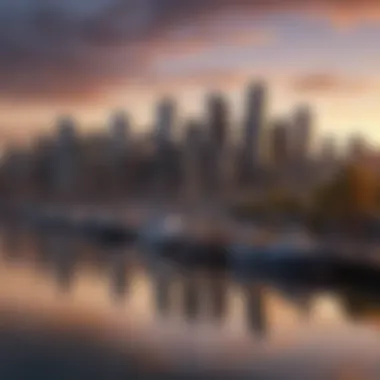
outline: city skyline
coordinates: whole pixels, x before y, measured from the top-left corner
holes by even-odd
[[[10,148],[23,147],[26,140],[27,146],[47,137],[54,138],[58,126],[66,124],[66,133],[77,133],[78,137],[103,136],[105,132],[109,133],[116,150],[123,149],[122,141],[126,139],[132,141],[152,139],[158,144],[174,142],[186,141],[189,125],[195,127],[206,137],[217,140],[224,146],[227,141],[229,146],[240,146],[245,159],[256,161],[258,156],[263,155],[263,150],[268,145],[266,141],[280,123],[291,135],[287,136],[289,146],[293,146],[294,152],[302,162],[308,155],[323,155],[324,146],[326,142],[334,150],[334,154],[345,155],[354,149],[354,145],[361,145],[357,149],[372,151],[376,153],[380,144],[371,140],[362,130],[356,130],[340,139],[333,131],[322,132],[318,120],[318,115],[312,105],[302,101],[292,106],[287,113],[274,114],[269,112],[271,100],[270,96],[271,89],[265,81],[252,79],[241,88],[240,113],[237,118],[233,112],[234,105],[230,100],[227,93],[220,91],[208,92],[202,99],[202,110],[197,114],[188,115],[184,113],[180,103],[174,96],[167,95],[157,99],[150,109],[151,121],[142,128],[135,120],[133,110],[123,107],[108,110],[105,117],[97,123],[93,124],[91,128],[74,114],[70,113],[56,115],[55,119],[30,135],[27,140],[7,139],[3,142],[3,154]]]
[[[190,1],[147,0],[143,1],[119,0],[74,1],[58,2],[51,0],[31,3],[25,0],[6,1],[0,5],[0,13],[5,21],[1,23],[0,60],[0,77],[3,84],[0,90],[1,124],[1,140],[12,138],[21,139],[49,126],[61,114],[70,113],[88,130],[103,122],[111,109],[128,109],[138,130],[150,124],[155,115],[151,110],[158,99],[168,95],[176,99],[184,118],[198,116],[202,111],[204,97],[211,91],[223,91],[231,105],[231,113],[234,120],[239,120],[242,114],[241,89],[250,78],[266,81],[270,89],[268,105],[270,115],[286,115],[300,102],[308,103],[315,110],[317,129],[323,135],[329,132],[341,139],[354,132],[361,131],[373,142],[380,142],[379,122],[380,80],[378,69],[380,61],[377,45],[380,34],[380,5],[370,0],[330,1],[266,1],[240,1],[224,0]]]

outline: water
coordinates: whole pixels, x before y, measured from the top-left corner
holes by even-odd
[[[59,236],[45,236],[10,229],[1,231],[0,296],[0,379],[123,379],[127,376],[154,378],[159,375],[183,377],[189,374],[210,378],[210,372],[216,377],[228,374],[233,378],[294,379],[380,379],[380,296],[373,292],[361,293],[353,289],[312,289],[306,285],[269,283],[225,273],[190,272],[159,260],[148,260],[146,255],[133,249],[106,249]]]

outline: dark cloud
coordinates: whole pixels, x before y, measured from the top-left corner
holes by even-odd
[[[377,18],[380,6],[370,0],[312,0],[307,2],[300,0],[88,0],[2,0],[0,4],[0,97],[20,99],[25,97],[31,100],[93,96],[107,88],[147,74],[152,58],[161,52],[157,46],[165,46],[173,32],[185,26],[194,26],[189,36],[178,40],[178,44],[190,42],[193,38],[199,40],[204,25],[222,13],[238,10],[257,16],[263,12],[282,11],[307,12],[316,13],[341,20],[358,17]]]

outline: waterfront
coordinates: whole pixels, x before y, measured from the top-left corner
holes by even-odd
[[[341,379],[347,371],[361,374],[359,379],[378,379],[380,374],[380,330],[378,326],[380,311],[380,299],[375,292],[360,293],[354,289],[313,289],[306,284],[301,287],[237,277],[230,273],[192,272],[177,268],[161,260],[151,260],[133,249],[107,249],[55,235],[38,235],[9,229],[1,234],[0,298],[1,344],[1,368],[9,374],[6,378],[41,379],[47,378],[82,379],[125,378],[126,371],[149,374],[212,370],[243,374],[260,374],[262,378],[287,379]],[[25,369],[21,375],[20,362]]]

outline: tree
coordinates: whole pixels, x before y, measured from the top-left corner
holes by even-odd
[[[362,220],[377,211],[377,204],[379,183],[377,175],[365,165],[353,164],[342,169],[332,181],[326,184],[317,190],[314,197],[314,216],[323,221],[334,220],[346,224],[357,224],[358,221]]]

